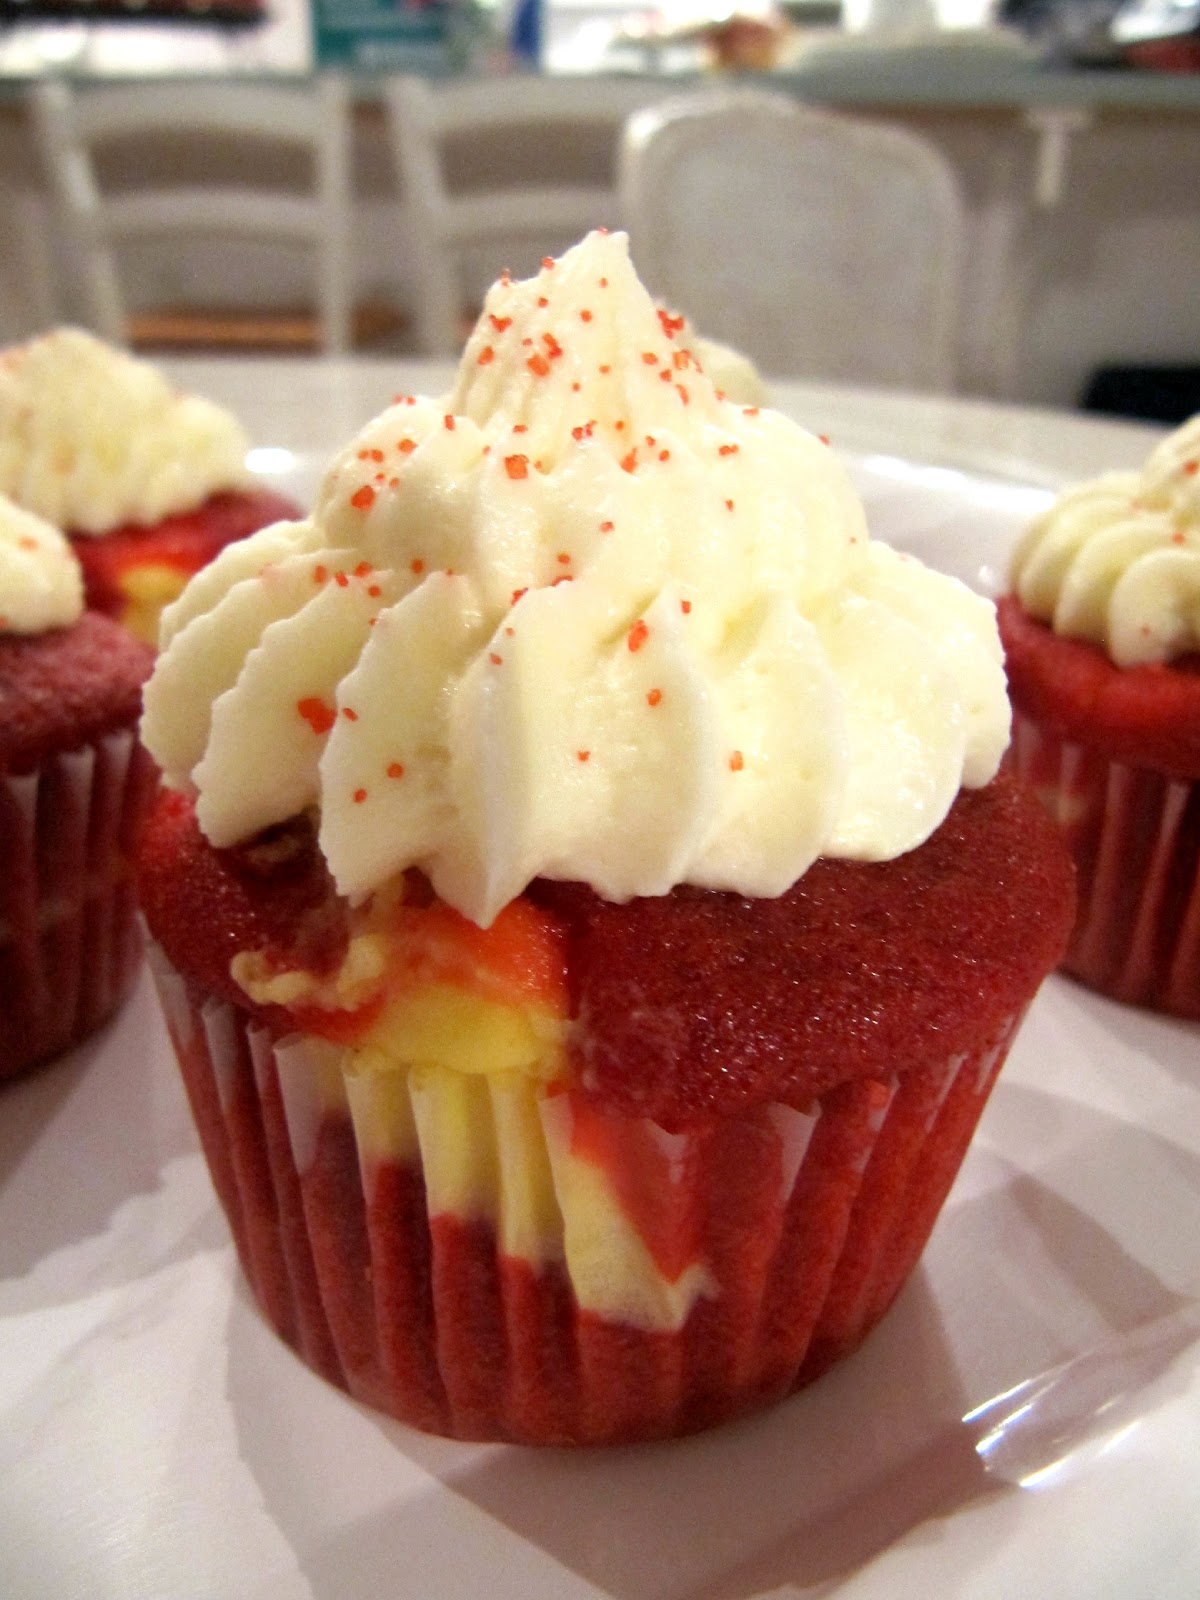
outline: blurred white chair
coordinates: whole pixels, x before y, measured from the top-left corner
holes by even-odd
[[[780,94],[734,89],[683,95],[639,111],[626,126],[620,162],[620,205],[639,272],[655,294],[688,317],[699,331],[743,350],[768,374],[946,392],[953,389],[964,239],[964,211],[952,169],[937,150],[910,132],[800,105]]]
[[[326,75],[310,86],[184,83],[74,89],[59,79],[34,85],[29,98],[44,168],[90,327],[113,342],[129,342],[132,318],[122,286],[122,247],[166,239],[184,244],[213,239],[304,246],[311,255],[315,321],[310,330],[319,349],[344,352],[351,343],[351,176],[348,96],[344,82]],[[234,179],[218,183],[205,168],[205,153],[233,151]],[[277,171],[304,170],[294,187],[276,181]],[[167,149],[188,174],[175,182],[176,166],[164,171]],[[258,319],[263,339],[272,342],[266,312]]]
[[[486,246],[494,251],[483,277],[488,282],[505,266],[525,266],[502,255],[520,243],[535,260],[574,242],[591,228],[618,222],[615,170],[620,132],[627,114],[656,97],[655,85],[644,79],[592,79],[513,75],[433,85],[413,77],[396,77],[387,82],[388,124],[395,168],[400,181],[413,254],[414,320],[419,350],[428,355],[458,354],[462,344],[462,317],[469,302],[463,263],[470,247]],[[572,164],[586,171],[581,181],[568,181]]]

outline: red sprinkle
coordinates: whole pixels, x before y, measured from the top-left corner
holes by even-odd
[[[553,334],[547,332],[543,334],[543,341],[546,346],[551,359],[556,359],[561,357],[563,353],[563,349]]]
[[[398,443],[397,448],[401,454],[406,454],[413,452],[416,447],[415,441],[410,438],[403,438]]]
[[[477,364],[484,367],[494,361],[495,353],[491,346],[487,345],[481,350],[477,359]]]
[[[649,365],[657,365],[659,361],[659,357],[653,351],[647,351],[642,353],[642,358],[643,362]]]
[[[505,457],[505,468],[510,479],[517,480],[525,479],[528,475],[528,458],[522,454],[516,454]]]
[[[559,564],[565,565],[569,565],[571,561],[571,557],[569,553],[565,552],[558,552],[556,559]]]
[[[537,304],[539,308],[545,308],[549,304],[547,297],[543,296],[539,296],[537,300]]]
[[[733,499],[726,498],[725,504],[728,511],[732,512],[734,509],[734,503]]]
[[[633,473],[637,465],[637,453],[636,448],[629,451],[627,455],[621,460],[620,464],[623,470],[629,473]]]
[[[370,563],[364,560],[359,563],[354,570],[353,576],[360,579],[370,575],[373,569]]]
[[[512,431],[515,433],[524,433],[528,431],[528,425],[519,423],[514,425]]]
[[[759,407],[745,407],[743,410],[743,414],[750,417],[754,417],[759,415]]]
[[[349,707],[344,707],[342,714],[349,721],[354,722],[358,720],[358,713]]]
[[[1200,472],[1200,459],[1190,459],[1183,464],[1183,469],[1184,475],[1193,476]]]
[[[377,584],[369,585],[367,592],[370,597],[377,598],[382,594],[382,588]]]
[[[334,576],[336,584],[340,587],[345,588],[349,586],[349,579],[345,573],[341,571],[337,571]]]
[[[544,377],[550,372],[549,364],[545,357],[539,352],[528,358],[526,365],[535,376]]]
[[[577,750],[577,759],[582,763],[586,763],[590,757],[590,750]]]
[[[659,452],[659,460],[664,462],[670,459],[670,450],[665,448]]]
[[[387,776],[393,779],[398,779],[404,776],[404,767],[400,762],[394,761],[389,764],[386,770]]]
[[[410,564],[412,573],[420,575],[424,570],[425,564],[421,558],[414,558]]]
[[[612,531],[614,527],[614,524],[612,520],[605,520],[600,525],[600,531],[603,533],[607,533]]]
[[[328,569],[323,565],[318,565],[314,568],[313,575],[313,579],[316,584],[321,585],[327,581],[328,575]]]
[[[598,370],[601,375],[607,375],[611,370],[611,366],[608,364],[603,364],[599,366]]]
[[[661,689],[657,688],[653,688],[648,693],[646,697],[648,705],[653,708],[659,705],[663,697]]]
[[[372,506],[376,497],[375,489],[369,485],[363,485],[351,496],[351,503],[356,509],[367,510]]]
[[[489,652],[489,659],[492,664],[498,666],[502,663],[502,657],[498,654],[494,652]]]
[[[494,314],[489,314],[489,319],[494,330],[497,334],[502,333],[510,326],[512,321],[511,317],[499,317]]]
[[[456,424],[456,418],[452,415],[448,414],[444,416],[444,426],[447,431],[454,431]]]
[[[645,620],[639,618],[631,627],[627,636],[627,644],[630,651],[636,653],[643,645],[649,634],[649,629]]]
[[[681,384],[676,384],[676,388],[682,402],[685,406],[690,403],[690,396],[688,390]]]
[[[580,317],[582,321],[586,323],[591,321],[593,318],[593,314],[590,309],[585,308],[580,310]]]
[[[361,804],[367,799],[367,790],[364,788],[359,788],[354,791],[353,799],[356,804]]]
[[[516,589],[512,592],[510,604],[514,607],[518,602],[528,591],[528,586]]]
[[[739,446],[733,442],[720,445],[718,454],[723,457],[732,455],[739,452]]]
[[[553,258],[547,256],[542,259],[542,267],[546,270],[553,270],[556,264]]]
[[[736,750],[731,753],[729,760],[729,767],[731,771],[736,772],[743,770],[744,764],[743,754],[740,751]]]
[[[692,608],[692,602],[686,598],[681,601],[681,610],[685,615],[690,613]]]
[[[301,718],[307,722],[315,734],[323,735],[331,729],[336,719],[334,710],[318,697],[307,697],[296,701],[296,709]]]
[[[818,437],[821,443],[827,446],[831,443],[828,435],[820,434]]]

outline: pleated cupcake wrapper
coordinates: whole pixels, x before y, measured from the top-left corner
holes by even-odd
[[[51,756],[32,774],[0,776],[0,1078],[10,1076],[82,1039],[107,1017],[127,991],[136,972],[140,949],[132,874],[134,836],[155,782],[154,766],[131,730],[122,730],[75,750]]]
[[[613,1443],[692,1431],[784,1395],[854,1348],[889,1306],[918,1259],[959,1166],[1019,1019],[942,1068],[842,1085],[804,1114],[781,1105],[758,1108],[698,1133],[669,1134],[649,1123],[608,1117],[602,1129],[625,1187],[656,1183],[657,1232],[684,1244],[692,1286],[674,1326],[647,1326],[581,1308],[572,1277],[573,1194],[557,1181],[576,1108],[569,1092],[543,1097],[523,1147],[501,1109],[479,1161],[498,1173],[500,1195],[526,1181],[530,1165],[549,1167],[557,1213],[534,1262],[505,1252],[506,1217],[430,1215],[425,1178],[442,1156],[422,1143],[420,1093],[397,1072],[344,1080],[335,1065],[340,1052],[322,1041],[294,1036],[277,1042],[227,1003],[198,994],[153,950],[152,964],[207,1160],[245,1272],[266,1317],[311,1367],[358,1398],[416,1426],[456,1437],[539,1443]],[[380,1120],[373,1096],[407,1096],[418,1147],[406,1160],[381,1159],[369,1131]],[[484,1085],[477,1093],[496,1107],[506,1091]]]
[[[1020,775],[1030,782],[1063,831],[1077,868],[1078,913],[1063,968],[1091,987],[1123,1001],[1187,1017],[1200,1018],[1200,785],[1114,761],[1078,743],[1056,737],[1016,711],[1011,759]]]

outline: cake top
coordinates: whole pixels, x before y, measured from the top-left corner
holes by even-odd
[[[1200,413],[1158,443],[1141,471],[1111,472],[1068,491],[1028,529],[1014,551],[1011,572],[1013,589],[1025,610],[1064,636],[1087,640],[1101,647],[1119,668],[1160,663],[1200,651]]]
[[[55,527],[0,495],[0,634],[31,634],[68,626],[77,620],[83,609],[83,586],[80,565],[64,536]]]
[[[152,523],[172,513],[193,509],[218,490],[240,487],[251,481],[245,465],[248,440],[235,417],[204,398],[177,394],[155,368],[77,328],[61,328],[0,354],[0,492],[73,535],[99,535],[123,525]]]
[[[960,788],[989,782],[1008,739],[1008,708],[993,607],[958,583],[869,540],[862,506],[828,445],[775,412],[723,400],[680,335],[683,320],[656,308],[632,269],[624,236],[594,234],[526,283],[502,278],[490,293],[446,399],[402,399],[369,424],[329,469],[310,520],[277,526],[225,551],[165,614],[158,666],[147,690],[143,737],[173,784],[196,789],[199,822],[212,845],[227,847],[310,807],[319,811],[319,843],[341,894],[359,899],[410,866],[422,869],[441,898],[484,926],[536,877],[583,881],[612,902],[665,893],[678,884],[779,896],[821,855],[881,860],[915,848],[939,825]]]

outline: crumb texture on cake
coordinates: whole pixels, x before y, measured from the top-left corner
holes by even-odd
[[[107,617],[87,612],[71,627],[28,636],[0,635],[0,771],[31,771],[48,753],[73,749],[120,727],[135,725],[140,710],[142,685],[152,667],[153,653]]]

